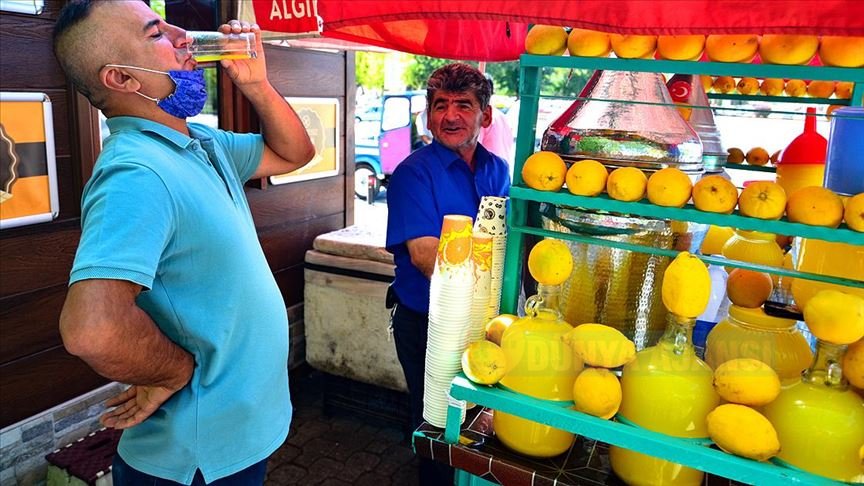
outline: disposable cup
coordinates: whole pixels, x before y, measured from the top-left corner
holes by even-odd
[[[257,57],[255,37],[254,32],[224,34],[220,32],[202,31],[187,31],[186,35],[189,42],[187,47],[189,52],[198,63],[215,62],[225,59],[249,59]]]

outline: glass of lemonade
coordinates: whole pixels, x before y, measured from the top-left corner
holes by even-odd
[[[225,59],[248,59],[257,57],[255,38],[254,32],[234,33],[225,34],[213,31],[187,31],[187,36],[189,40],[188,49],[196,61],[200,63],[215,62]]]

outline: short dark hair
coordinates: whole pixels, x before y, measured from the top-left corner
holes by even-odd
[[[464,92],[472,92],[479,101],[481,109],[485,109],[489,104],[491,96],[490,84],[481,72],[475,68],[465,63],[451,63],[436,69],[430,76],[427,82],[427,105],[430,107],[435,94],[438,90],[457,93]]]
[[[91,71],[90,63],[84,62],[83,57],[87,54],[88,33],[81,25],[83,21],[89,17],[94,7],[105,0],[69,0],[59,14],[52,33],[52,41],[54,53],[62,68],[77,90],[87,97],[94,106],[101,109],[103,100],[95,96],[94,87],[97,80],[97,74]]]

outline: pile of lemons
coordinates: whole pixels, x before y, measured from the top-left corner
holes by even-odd
[[[708,212],[730,214],[737,208],[741,215],[768,220],[779,219],[785,215],[788,221],[810,225],[837,228],[844,221],[851,230],[864,232],[864,192],[844,200],[828,188],[812,186],[799,189],[787,197],[785,190],[774,181],[759,181],[748,184],[740,193],[733,183],[720,175],[709,175],[692,184],[689,177],[678,168],[665,168],[652,173],[649,178],[640,168],[622,167],[609,172],[605,166],[596,160],[582,160],[572,163],[569,168],[558,154],[548,151],[540,151],[531,155],[524,163],[521,174],[524,182],[530,188],[543,191],[560,191],[565,184],[568,191],[574,195],[594,197],[605,191],[612,199],[628,202],[639,201],[646,197],[652,204],[668,207],[684,207],[691,199],[696,209]],[[764,148],[758,156],[765,158]]]
[[[606,57],[613,51],[618,58],[657,58],[671,60],[697,60],[705,56],[708,60],[716,62],[750,63],[758,53],[763,63],[790,65],[808,64],[818,54],[821,63],[828,66],[849,67],[864,67],[864,37],[797,35],[761,35],[751,34],[729,35],[625,35],[575,28],[569,30],[563,26],[543,25],[537,24],[530,29],[525,40],[526,52],[539,55],[565,55],[588,57]]]

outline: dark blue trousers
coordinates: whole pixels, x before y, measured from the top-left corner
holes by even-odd
[[[409,397],[411,409],[411,427],[414,431],[422,422],[426,346],[428,334],[428,314],[418,313],[397,303],[392,316],[392,324],[397,354],[405,376],[409,391]],[[437,461],[418,456],[419,462],[419,481],[421,486],[448,486],[454,484],[454,469]]]
[[[115,486],[181,486],[181,483],[152,476],[137,470],[133,468],[123,461],[119,454],[115,454],[112,467],[112,481]],[[208,484],[216,486],[259,486],[263,485],[267,469],[267,459],[262,461],[232,475],[217,480]],[[193,479],[192,486],[207,485],[199,469]]]

